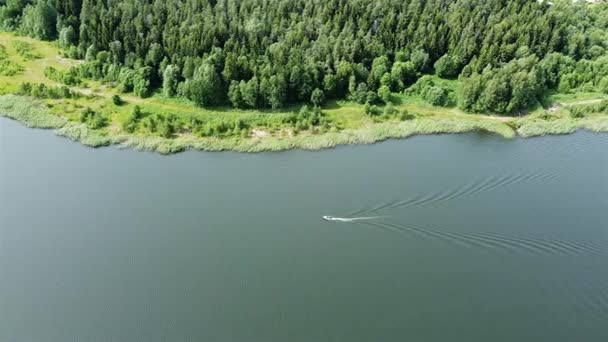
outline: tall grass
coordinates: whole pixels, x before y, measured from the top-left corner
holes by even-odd
[[[2,95],[0,98],[0,116],[8,117],[16,120],[28,127],[39,128],[59,128],[66,124],[67,120],[54,114],[46,107],[39,102],[31,98],[27,97],[12,95]]]
[[[101,131],[88,128],[86,124],[82,123],[69,122],[62,127],[56,130],[56,134],[66,137],[74,141],[77,141],[89,147],[95,147],[108,146],[114,144],[119,143],[121,139],[108,135]]]
[[[501,135],[508,138],[514,136],[514,131],[508,126],[500,122],[490,122],[475,120],[466,121],[459,119],[421,119],[403,122],[386,122],[359,129],[347,129],[342,131],[319,134],[304,134],[292,137],[278,137],[274,136],[261,138],[228,138],[224,139],[216,138],[180,137],[173,139],[166,139],[154,136],[124,136],[118,139],[123,145],[138,149],[156,151],[162,153],[172,153],[190,149],[212,151],[230,150],[244,152],[278,151],[295,148],[309,150],[318,150],[348,144],[368,144],[394,138],[403,138],[419,134],[460,133],[483,130]]]
[[[588,130],[595,132],[608,132],[608,116],[603,116],[605,117],[595,117],[583,119],[582,122],[581,127]]]
[[[577,130],[579,126],[575,120],[566,118],[548,121],[542,120],[530,120],[526,122],[524,121],[517,130],[517,134],[523,137],[529,137],[547,135],[551,135],[570,134]]]

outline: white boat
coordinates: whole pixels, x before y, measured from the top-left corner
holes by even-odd
[[[330,216],[322,216],[323,219],[329,221],[337,221],[338,219],[334,217]]]

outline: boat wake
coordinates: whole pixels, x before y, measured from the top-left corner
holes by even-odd
[[[352,222],[364,220],[371,220],[381,218],[384,216],[364,217],[355,217],[347,218],[328,216],[323,216],[323,219],[327,221],[331,221],[348,222]]]
[[[518,235],[503,233],[480,232],[474,233],[456,231],[452,228],[443,227],[423,226],[410,223],[406,224],[368,221],[362,224],[397,233],[412,234],[424,239],[441,241],[449,244],[467,248],[473,247],[496,252],[520,253],[525,252],[534,254],[573,255],[608,255],[608,242],[602,241],[565,241],[553,236],[540,236],[531,234],[523,235]]]
[[[462,200],[525,182],[532,183],[540,181],[554,181],[560,179],[561,173],[550,171],[552,172],[533,172],[509,174],[502,176],[492,176],[471,181],[459,187],[451,189],[445,189],[432,193],[422,193],[410,198],[395,200],[383,203],[371,208],[363,209],[349,213],[348,215],[367,215],[380,214],[389,210],[406,209],[410,209],[435,206],[455,201]]]

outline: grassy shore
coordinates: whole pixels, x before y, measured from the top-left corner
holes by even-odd
[[[214,151],[229,150],[248,152],[275,151],[296,148],[314,150],[332,147],[343,144],[367,144],[393,138],[402,138],[419,134],[461,133],[472,131],[487,131],[509,138],[517,136],[529,137],[550,134],[567,134],[582,128],[603,133],[608,131],[608,112],[584,109],[589,113],[581,117],[573,117],[568,109],[572,106],[588,106],[595,101],[601,101],[606,95],[593,93],[555,94],[548,97],[549,111],[539,107],[524,117],[510,117],[464,113],[456,108],[435,107],[414,96],[393,93],[393,102],[396,111],[408,116],[368,116],[363,105],[345,101],[333,101],[326,104],[322,110],[328,122],[323,126],[297,130],[284,124],[285,119],[297,113],[300,105],[278,111],[238,110],[230,108],[200,108],[183,99],[165,97],[158,93],[147,99],[138,98],[131,94],[120,94],[123,103],[115,105],[111,97],[118,93],[112,86],[89,80],[70,90],[83,96],[58,99],[38,99],[17,95],[20,85],[26,82],[55,87],[60,85],[44,76],[44,69],[49,66],[61,70],[80,62],[61,57],[53,44],[0,32],[0,38],[5,62],[15,67],[13,75],[0,75],[0,115],[14,119],[29,127],[50,128],[60,135],[93,147],[119,144],[138,149],[170,153],[191,149]],[[168,138],[142,130],[129,133],[122,128],[135,106],[139,106],[147,115],[173,115],[184,122],[194,119],[205,121],[241,119],[251,127],[247,134],[223,136],[202,136],[189,130],[187,124]],[[80,121],[80,114],[87,107],[107,118],[107,125],[99,129],[93,129]],[[456,91],[458,81],[440,81]],[[27,47],[27,53],[23,53],[23,46]]]
[[[29,127],[52,128],[58,134],[92,147],[119,144],[137,149],[155,151],[166,154],[178,152],[190,149],[212,151],[229,150],[247,152],[276,151],[297,148],[311,150],[325,149],[344,144],[367,144],[393,138],[405,138],[413,135],[424,134],[459,133],[474,131],[487,131],[509,138],[517,136],[529,137],[550,134],[570,134],[578,129],[586,129],[598,132],[608,132],[608,115],[601,115],[580,119],[558,118],[551,120],[536,118],[532,116],[508,121],[473,116],[447,115],[445,117],[435,116],[422,117],[400,122],[379,122],[366,127],[344,129],[339,131],[289,137],[272,136],[249,138],[204,138],[184,135],[169,139],[150,135],[134,135],[89,129],[86,125],[59,117],[43,104],[29,98],[13,95],[2,95],[0,99],[0,115],[14,119]]]

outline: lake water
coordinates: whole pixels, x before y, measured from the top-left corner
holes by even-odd
[[[483,133],[418,137],[366,146],[348,146],[319,152],[293,151],[255,154],[188,152],[170,156],[113,148],[91,149],[53,135],[50,131],[27,129],[8,119],[0,119],[0,342],[137,341],[552,341],[608,341],[608,135],[581,132],[566,136],[509,140]],[[321,215],[367,219],[327,223]]]

